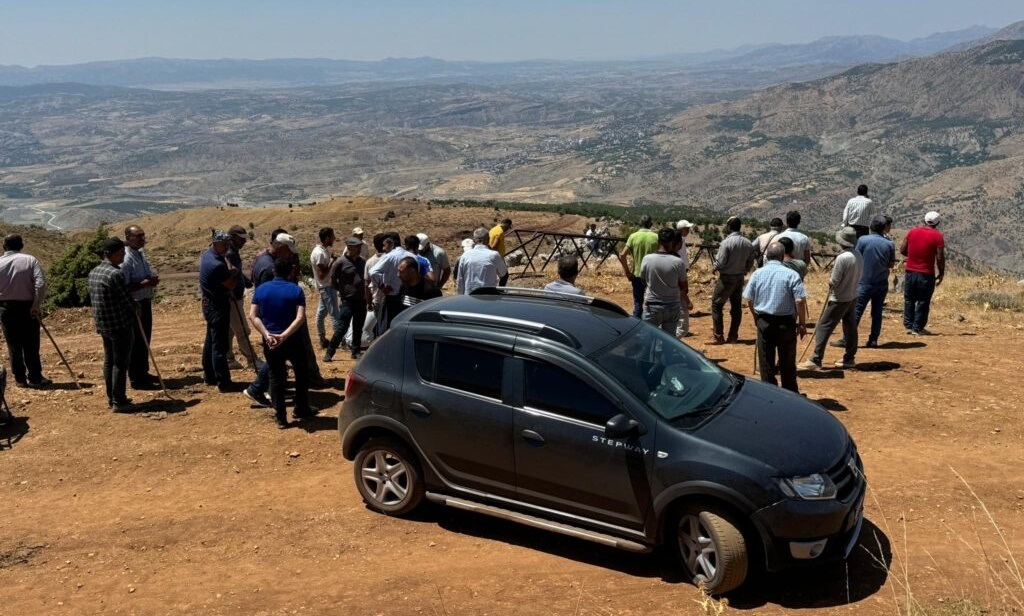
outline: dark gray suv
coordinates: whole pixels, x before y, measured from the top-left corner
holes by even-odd
[[[425,499],[637,552],[672,544],[693,580],[719,595],[742,585],[752,560],[771,570],[846,558],[860,533],[866,483],[857,449],[842,424],[821,407],[787,391],[724,370],[663,331],[631,317],[616,305],[602,300],[519,289],[484,288],[469,296],[448,297],[419,304],[403,312],[349,374],[339,424],[343,456],[353,461],[356,486],[369,507],[392,516],[409,512]]]

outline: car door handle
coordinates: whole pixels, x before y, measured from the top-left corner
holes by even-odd
[[[411,412],[416,415],[420,417],[427,417],[431,415],[431,411],[426,407],[419,403],[413,403],[409,405],[409,407]]]
[[[541,445],[546,443],[545,439],[537,432],[533,430],[524,430],[520,433],[524,439],[534,444]]]

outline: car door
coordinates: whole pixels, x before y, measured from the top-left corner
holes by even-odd
[[[406,374],[414,374],[417,378],[407,379],[402,394],[405,413],[405,423],[430,463],[448,484],[508,497],[515,494],[515,474],[512,440],[513,409],[502,402],[508,351],[504,349],[502,338],[454,340],[447,336],[411,333],[413,367]],[[509,351],[514,338],[507,335]]]
[[[613,439],[605,436],[605,423],[613,416],[624,413],[623,407],[608,389],[591,376],[559,358],[518,354],[514,373],[522,385],[514,420],[514,434],[517,488],[519,500],[635,530],[641,529],[651,500],[649,474],[654,454],[654,424],[644,435]]]

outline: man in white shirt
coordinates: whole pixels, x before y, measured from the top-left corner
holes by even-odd
[[[36,258],[22,253],[24,243],[20,234],[9,234],[3,238],[3,254],[0,258],[0,322],[9,353],[11,367],[16,383],[21,386],[42,387],[52,382],[43,376],[40,355],[40,323],[38,319],[42,303],[46,295],[46,282],[42,268]]]
[[[586,293],[574,284],[579,272],[578,258],[574,255],[564,255],[558,259],[558,278],[546,284],[542,290],[566,294],[578,295],[582,296]]]
[[[781,218],[775,217],[770,222],[768,231],[758,236],[753,242],[754,247],[757,252],[756,260],[758,267],[764,266],[765,257],[768,247],[783,230],[785,226]]]
[[[684,219],[677,222],[676,227],[678,236],[677,241],[679,245],[677,253],[683,262],[683,267],[684,275],[688,275],[689,263],[686,240],[694,225]],[[689,327],[689,313],[693,309],[693,305],[688,295],[688,284],[681,298],[681,304],[679,318],[679,322],[676,331],[676,337],[681,338],[690,336]]]
[[[403,247],[401,237],[398,233],[393,231],[385,234],[383,241],[384,254],[373,266],[368,268],[368,277],[384,295],[383,307],[380,312],[374,334],[376,338],[383,335],[389,327],[391,318],[402,310],[400,290],[402,284],[398,270],[398,264],[405,257],[416,257]]]
[[[849,200],[844,209],[842,221],[842,227],[851,226],[856,230],[858,239],[859,238],[868,234],[870,222],[875,212],[875,207],[872,201],[868,196],[868,187],[863,184],[858,186],[857,191],[857,196]]]
[[[775,241],[783,237],[789,237],[794,243],[793,257],[810,265],[812,255],[810,238],[797,229],[801,221],[801,216],[799,212],[795,211],[791,211],[786,214],[786,219],[787,229],[781,233],[777,235]]]
[[[500,279],[508,274],[507,267],[502,256],[497,251],[490,249],[488,231],[484,228],[477,228],[473,234],[474,247],[463,255],[459,264],[459,275],[457,279],[457,293],[467,295],[477,288],[497,286]]]
[[[324,227],[319,230],[319,242],[312,250],[310,256],[315,282],[320,297],[315,320],[321,348],[327,348],[329,344],[325,329],[325,319],[330,314],[335,332],[340,326],[340,313],[337,292],[331,283],[329,274],[334,258],[330,251],[336,239],[333,229],[329,227]]]

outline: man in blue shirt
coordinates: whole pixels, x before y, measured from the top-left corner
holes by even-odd
[[[291,363],[295,377],[295,407],[293,414],[296,419],[306,419],[316,415],[317,410],[309,405],[309,375],[306,349],[301,335],[296,335],[305,325],[305,296],[300,287],[287,279],[292,269],[292,263],[285,259],[277,259],[274,265],[275,278],[271,281],[260,285],[253,294],[249,315],[249,320],[263,338],[265,356],[269,367],[271,400],[275,411],[275,420],[279,429],[289,428],[285,406],[285,391],[287,380],[287,363]]]
[[[202,297],[202,311],[207,324],[207,330],[203,348],[202,362],[205,382],[209,385],[216,385],[222,393],[235,391],[227,361],[227,353],[230,347],[230,315],[232,292],[241,279],[241,271],[230,267],[225,257],[231,240],[227,232],[215,229],[209,248],[203,253],[200,262],[199,284]]]
[[[762,381],[776,385],[776,353],[778,357],[778,369],[782,387],[798,393],[796,373],[796,356],[797,336],[803,338],[806,334],[806,290],[798,274],[782,264],[786,249],[778,242],[772,242],[765,251],[766,265],[755,271],[743,292],[749,310],[754,318],[757,331],[757,354]]]
[[[147,343],[151,342],[153,318],[152,313],[152,301],[159,277],[154,274],[143,251],[146,243],[146,233],[141,227],[133,225],[124,230],[126,247],[124,261],[119,267],[130,292],[138,307],[142,331],[134,337],[128,371],[131,388],[138,390],[152,390],[160,388],[156,377],[149,373],[149,359]]]
[[[855,249],[863,258],[863,270],[858,283],[855,310],[855,317],[858,327],[862,316],[869,302],[871,303],[871,326],[866,347],[871,348],[877,347],[881,329],[883,308],[888,291],[888,276],[896,261],[896,250],[893,242],[883,234],[889,221],[882,215],[875,215],[870,222],[870,234],[859,237]],[[845,339],[830,343],[834,346],[845,346]]]

